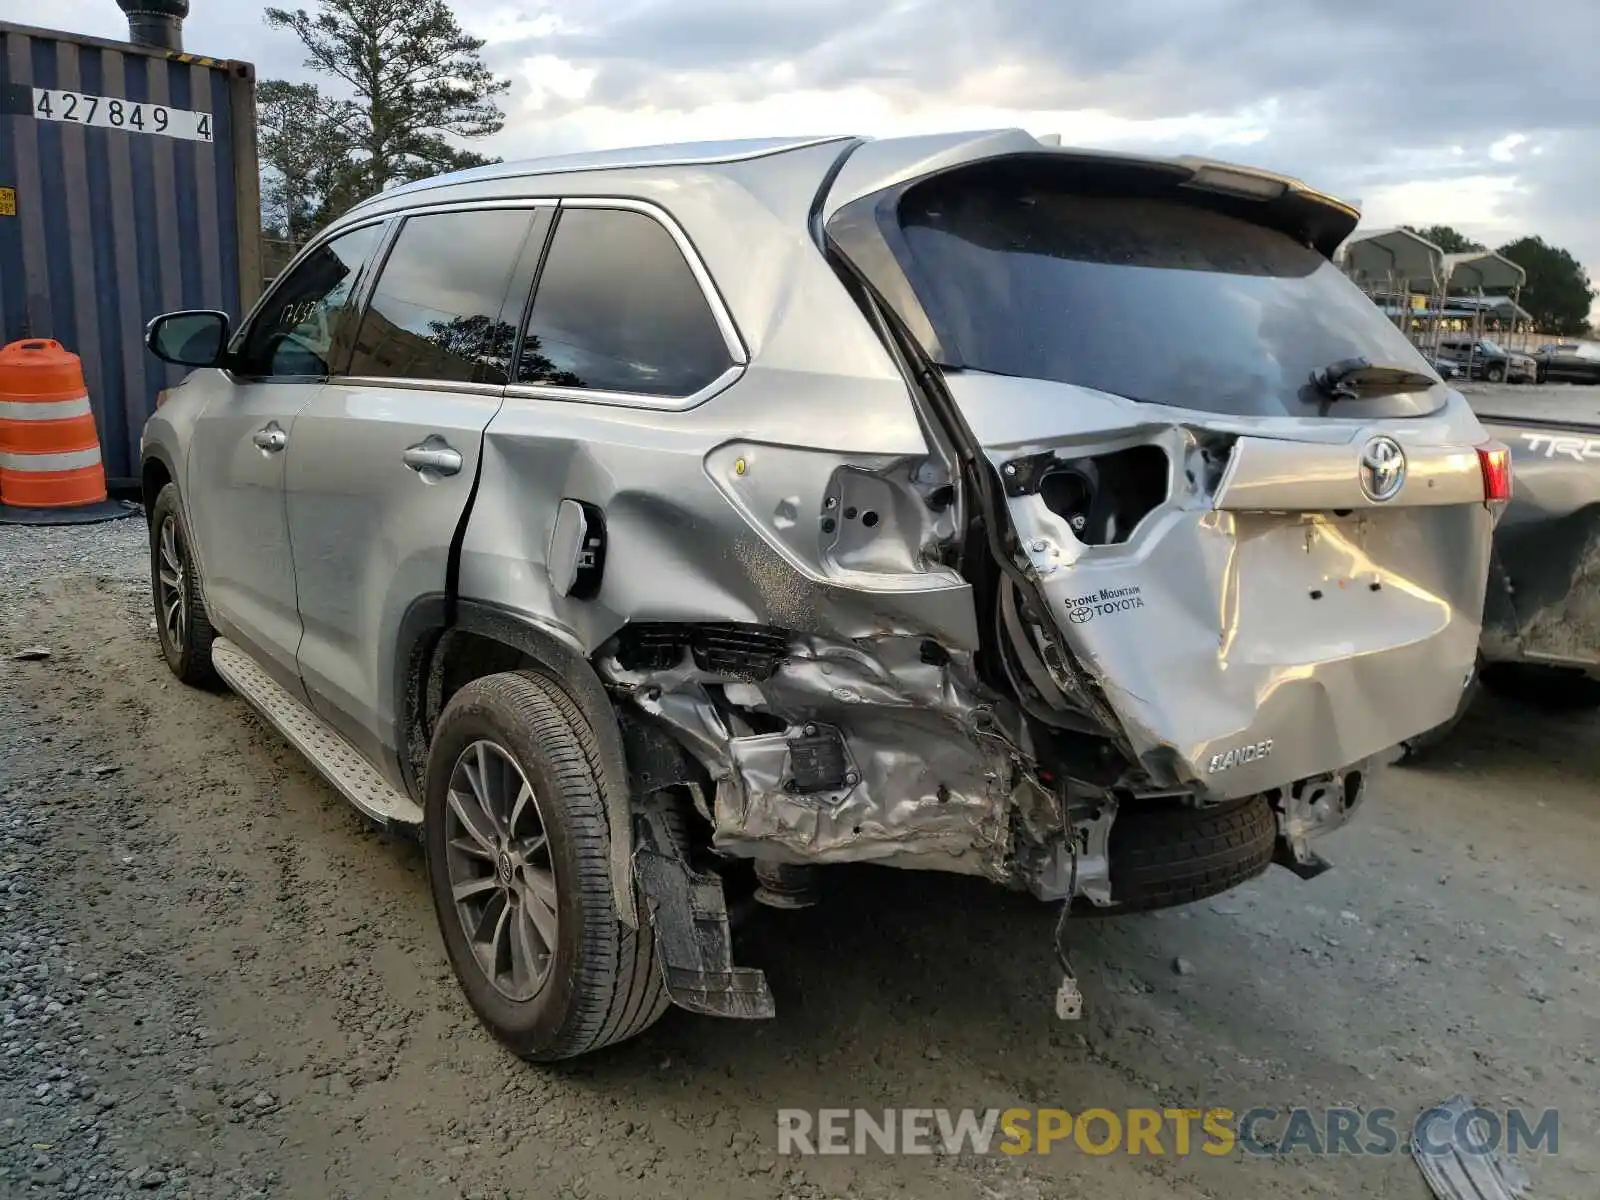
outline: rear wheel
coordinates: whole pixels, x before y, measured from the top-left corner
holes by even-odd
[[[192,554],[192,545],[177,486],[169,483],[159,493],[149,515],[152,596],[154,605],[158,638],[169,668],[180,681],[191,686],[211,688],[221,686],[212,664],[211,651],[215,635],[205,610],[203,580]]]
[[[532,672],[493,675],[467,684],[452,699],[438,722],[427,767],[425,837],[431,890],[446,950],[471,1006],[495,1037],[522,1057],[541,1062],[574,1057],[642,1033],[668,1006],[648,925],[637,932],[620,924],[613,901],[599,753],[594,736],[580,710],[556,684]]]

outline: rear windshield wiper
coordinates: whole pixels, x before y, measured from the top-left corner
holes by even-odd
[[[1336,362],[1312,372],[1311,384],[1331,399],[1352,399],[1367,396],[1428,389],[1436,385],[1439,381],[1427,374],[1405,367],[1373,363],[1363,358],[1353,358]]]

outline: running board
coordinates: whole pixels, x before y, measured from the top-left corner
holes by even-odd
[[[350,802],[365,815],[384,826],[420,826],[424,815],[421,807],[391,786],[339,733],[277,683],[239,647],[219,637],[212,644],[213,667],[229,686],[252,706]]]

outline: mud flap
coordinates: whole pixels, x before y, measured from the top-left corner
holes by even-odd
[[[729,923],[721,879],[713,874],[695,872],[681,856],[642,844],[633,857],[634,872],[655,936],[658,961],[666,991],[673,1004],[697,1014],[742,1019],[772,1018],[776,1007],[762,970],[733,967]]]

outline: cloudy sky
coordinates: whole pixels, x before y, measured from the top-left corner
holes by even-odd
[[[1450,223],[1491,246],[1530,232],[1571,249],[1600,281],[1600,3],[1592,0],[877,0],[455,0],[462,23],[487,40],[486,59],[514,81],[506,129],[482,149],[510,158],[564,150],[722,136],[851,132],[875,135],[1016,125],[1075,144],[1222,156],[1287,172],[1363,205],[1367,225]],[[262,75],[307,79],[295,39],[264,27],[255,0],[195,0],[185,36],[191,51],[255,61]],[[121,37],[126,27],[114,0],[51,0],[51,23],[78,32]],[[37,0],[0,0],[0,17],[20,21],[40,11]]]

